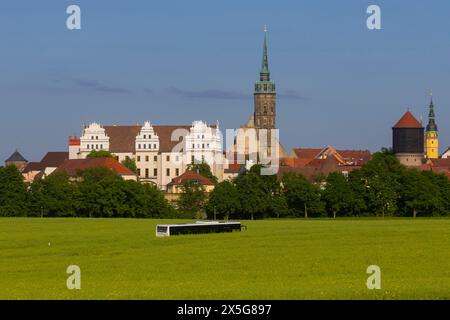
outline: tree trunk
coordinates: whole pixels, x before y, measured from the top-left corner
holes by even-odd
[[[413,218],[416,218],[417,214],[417,211],[414,207],[413,212]]]
[[[254,220],[254,215],[255,214],[251,213],[251,220]]]
[[[333,218],[336,219],[336,211],[333,211]]]
[[[385,210],[383,206],[382,211],[382,217],[384,220],[385,214]]]
[[[307,207],[306,202],[304,205],[305,219],[309,218],[308,217]]]

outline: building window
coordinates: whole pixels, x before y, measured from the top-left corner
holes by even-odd
[[[146,149],[146,144],[144,144],[143,147],[143,149]]]
[[[179,160],[179,156],[177,154],[176,159],[177,163]]]
[[[145,177],[148,178],[149,176],[149,169],[147,169],[149,168],[145,169]]]
[[[170,170],[168,167],[166,170],[166,176],[170,176]]]
[[[178,176],[179,176],[179,168],[176,168],[175,171],[175,175]]]
[[[138,149],[141,149],[141,144],[139,144],[138,147]]]
[[[154,161],[157,162],[157,156],[154,156]]]
[[[191,163],[194,163],[195,159],[194,155],[192,155],[191,158]]]
[[[141,161],[141,157],[139,156],[137,156],[137,162],[140,162]]]
[[[145,162],[149,162],[149,156],[146,156],[145,160],[147,161]]]
[[[98,140],[98,136],[96,136],[96,140]]]
[[[141,174],[141,169],[138,168],[137,171],[138,176],[142,175]]]
[[[151,139],[151,135],[149,135],[148,138]]]
[[[103,150],[103,145],[101,143],[100,148],[101,149]]]
[[[154,149],[157,149],[157,145],[155,143],[154,145]]]
[[[88,143],[87,148],[88,149],[90,149],[90,145]]]
[[[96,146],[96,149],[98,149],[98,143]]]
[[[166,157],[166,161],[170,161],[170,156],[168,154]]]
[[[156,178],[157,174],[157,170],[155,167],[153,170],[153,174]]]
[[[195,144],[192,144],[192,148],[194,149],[195,148]]]
[[[146,139],[146,135],[145,134],[143,138]]]

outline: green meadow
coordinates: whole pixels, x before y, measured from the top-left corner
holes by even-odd
[[[241,233],[179,236],[166,238],[155,238],[155,224],[176,221],[125,219],[79,219],[1,218],[0,223],[0,299],[450,299],[450,219],[403,219],[271,220],[242,222],[249,228]],[[69,265],[78,265],[81,269],[81,290],[68,290],[66,286],[67,275],[66,270]],[[366,286],[368,265],[378,265],[381,269],[381,290],[368,290]]]

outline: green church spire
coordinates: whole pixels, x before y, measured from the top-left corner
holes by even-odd
[[[268,63],[267,44],[267,26],[265,26],[264,31],[264,37],[263,52],[262,65],[260,75],[260,80],[263,81],[269,81],[270,79],[270,75]]]
[[[255,87],[255,94],[263,93],[264,94],[275,94],[275,83],[270,80],[270,75],[268,63],[267,34],[267,28],[265,25],[264,32],[263,53],[262,58],[262,62],[259,81],[256,82]]]
[[[427,127],[427,132],[437,132],[438,130],[435,120],[434,103],[433,105],[432,93],[429,107],[429,121]]]

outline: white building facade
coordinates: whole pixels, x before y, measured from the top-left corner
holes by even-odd
[[[166,190],[167,185],[176,177],[184,173],[189,164],[205,162],[210,165],[212,173],[221,181],[223,177],[224,160],[223,149],[223,138],[218,125],[209,125],[202,121],[194,121],[191,126],[152,125],[148,120],[143,125],[125,126],[103,126],[97,123],[92,123],[84,127],[80,138],[74,137],[69,137],[69,159],[81,159],[86,158],[88,154],[94,150],[98,151],[103,150],[111,152],[121,162],[128,157],[136,162],[137,173],[141,181],[156,184],[161,190]]]

